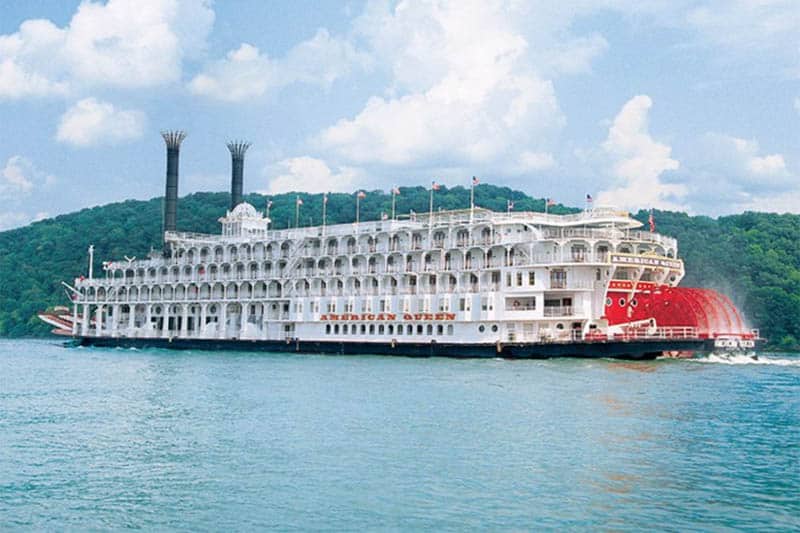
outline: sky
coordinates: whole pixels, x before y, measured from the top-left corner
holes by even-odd
[[[72,2],[65,0],[0,1],[0,231],[78,209],[131,198],[146,199],[164,194],[165,158],[161,130],[182,129],[189,133],[181,149],[180,194],[229,189],[230,158],[225,141],[239,138],[252,143],[245,162],[245,192],[388,190],[394,186],[442,184],[469,186],[471,177],[579,207],[590,193],[595,204],[632,210],[655,208],[716,216],[750,210],[800,213],[800,3],[796,0],[506,0],[410,1],[120,0]]]

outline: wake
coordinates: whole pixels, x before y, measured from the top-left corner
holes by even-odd
[[[712,363],[734,365],[772,365],[779,366],[800,367],[800,358],[780,358],[761,355],[733,354],[710,354],[708,356],[689,360],[701,363]]]

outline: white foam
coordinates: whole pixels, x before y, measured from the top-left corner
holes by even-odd
[[[759,365],[794,366],[800,367],[800,359],[775,358],[762,355],[755,356],[743,354],[711,354],[706,357],[691,359],[693,361],[704,363],[715,363],[733,365],[748,365],[746,364]]]

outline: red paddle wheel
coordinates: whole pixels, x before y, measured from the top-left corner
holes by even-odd
[[[609,290],[606,304],[605,316],[611,326],[628,324],[654,320],[657,327],[695,327],[700,338],[715,338],[721,335],[730,335],[751,339],[753,335],[746,327],[741,315],[729,298],[713,290],[708,289],[660,286],[640,292],[636,291],[632,299],[629,291]]]

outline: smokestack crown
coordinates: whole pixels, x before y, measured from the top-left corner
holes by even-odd
[[[247,149],[252,145],[248,142],[244,141],[231,141],[227,143],[228,150],[230,150],[231,154],[234,159],[243,159]]]
[[[181,130],[171,130],[169,131],[162,131],[161,134],[166,144],[168,149],[175,150],[179,149],[182,142],[186,138],[186,133]]]

